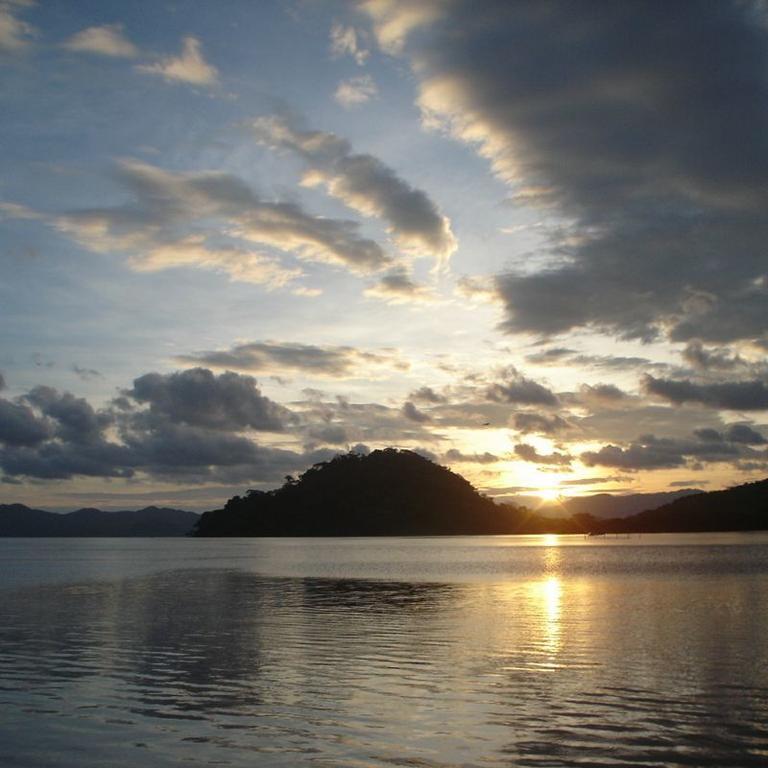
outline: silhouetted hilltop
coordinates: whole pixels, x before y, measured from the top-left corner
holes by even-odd
[[[313,466],[296,479],[289,477],[281,488],[269,492],[251,491],[245,496],[232,498],[223,509],[205,513],[201,517],[195,533],[200,536],[309,536],[496,534],[516,532],[526,522],[529,512],[510,505],[498,505],[480,493],[463,477],[411,451],[388,448],[365,455],[347,453]]]
[[[600,531],[613,532],[664,532],[761,530],[768,529],[768,479],[734,487],[726,490],[709,492],[686,496],[668,504],[626,518],[601,521],[597,527]]]
[[[141,510],[108,512],[90,508],[81,509],[67,514],[59,514],[31,508],[21,504],[0,505],[0,536],[11,537],[142,537],[183,536],[189,533],[199,518],[198,514],[188,511],[150,506]]]

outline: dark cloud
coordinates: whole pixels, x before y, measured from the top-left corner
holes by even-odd
[[[763,435],[746,424],[732,424],[722,433],[712,428],[704,428],[695,430],[694,433],[699,439],[708,442],[727,442],[745,445],[765,445],[768,441]]]
[[[462,463],[485,464],[495,463],[502,460],[502,458],[494,454],[488,452],[471,454],[464,453],[456,449],[450,449],[443,455],[442,460],[448,463]]]
[[[169,374],[149,373],[134,380],[133,388],[124,393],[138,403],[149,405],[149,415],[165,419],[172,423],[218,430],[247,430],[282,431],[292,416],[288,410],[261,394],[253,377],[228,371],[218,376],[206,368],[195,368]]]
[[[432,404],[442,404],[447,402],[447,398],[445,396],[438,393],[433,388],[426,386],[424,386],[410,393],[409,399]]]
[[[319,442],[320,444],[335,445],[346,445],[349,441],[349,437],[347,431],[343,426],[332,424],[325,424],[311,427],[307,430],[307,435],[311,440]]]
[[[5,399],[0,399],[0,442],[8,446],[34,446],[51,437],[53,433],[53,426],[50,421],[37,416],[30,407],[22,403],[14,403]]]
[[[709,370],[713,369],[724,370],[731,370],[745,365],[745,361],[737,355],[732,355],[729,351],[718,348],[707,348],[698,340],[691,340],[682,351],[682,358],[693,367],[699,370]]]
[[[284,117],[273,117],[255,119],[251,128],[257,140],[272,147],[291,151],[303,159],[309,168],[303,183],[324,185],[330,194],[364,215],[381,217],[386,222],[395,240],[403,249],[419,255],[429,255],[445,262],[457,247],[448,219],[439,212],[435,204],[426,193],[411,186],[380,160],[368,154],[355,154],[347,141],[332,133],[301,130]]]
[[[0,374],[0,391],[6,389],[7,385],[4,377],[1,371]]]
[[[749,445],[763,445],[768,442],[763,435],[745,424],[732,424],[725,433],[725,438],[730,441],[736,443],[741,443]]]
[[[760,455],[746,447],[713,439],[708,430],[697,430],[698,440],[692,441],[669,438],[660,438],[653,435],[643,435],[624,448],[612,444],[604,446],[597,451],[589,451],[581,454],[580,459],[587,466],[601,466],[618,468],[631,471],[675,468],[690,465],[693,469],[697,464],[727,462],[735,464],[741,459]]]
[[[739,411],[762,410],[768,409],[768,388],[762,380],[752,380],[721,383],[699,384],[686,379],[679,380],[656,378],[648,374],[643,381],[643,387],[648,394],[664,399],[676,404],[696,403],[715,408]]]
[[[504,372],[504,382],[490,385],[486,391],[486,397],[493,402],[552,406],[557,405],[558,399],[552,391],[544,386],[524,376],[511,367]]]
[[[65,442],[78,443],[94,443],[98,442],[104,429],[112,423],[112,416],[107,413],[97,413],[85,399],[76,397],[68,393],[60,393],[49,386],[36,386],[24,397],[26,401],[39,409],[43,415],[52,418],[56,423],[55,435]]]
[[[410,366],[393,350],[384,350],[377,352],[369,352],[346,346],[321,346],[296,343],[267,341],[242,343],[227,350],[203,351],[195,354],[179,356],[179,360],[184,362],[201,363],[219,368],[226,368],[259,372],[300,372],[306,374],[338,378],[365,375],[373,368],[380,367],[405,370]]]
[[[512,426],[518,431],[525,434],[530,433],[549,435],[553,435],[572,428],[568,422],[559,416],[555,415],[551,416],[527,412],[515,413],[512,419]]]
[[[768,34],[758,4],[732,1],[612,3],[564,0],[508,2],[403,0],[365,5],[381,47],[411,57],[419,84],[419,104],[428,122],[475,146],[522,202],[548,207],[573,221],[571,239],[552,241],[549,266],[537,271],[511,272],[500,277],[496,287],[506,306],[505,329],[553,334],[584,326],[646,341],[664,333],[675,339],[727,340],[760,336],[768,325],[764,246],[768,233]]]
[[[556,452],[549,454],[540,454],[536,448],[529,444],[521,443],[514,446],[514,452],[516,456],[524,461],[545,465],[570,465],[572,458],[567,454]]]
[[[616,386],[611,384],[600,384],[592,385],[584,384],[580,387],[579,394],[580,400],[584,403],[593,406],[605,406],[610,407],[622,403],[627,397],[626,393]]]
[[[543,365],[555,365],[559,364],[576,353],[576,351],[572,349],[561,347],[554,347],[543,351],[527,355],[526,360],[532,364]]]
[[[410,420],[419,423],[429,422],[431,419],[430,415],[419,410],[412,401],[408,401],[403,404],[402,412],[405,417]]]

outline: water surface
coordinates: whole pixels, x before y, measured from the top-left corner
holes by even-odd
[[[0,765],[59,767],[209,765],[252,766],[672,766],[766,766],[768,760],[768,534],[687,534],[594,540],[577,537],[475,537],[373,539],[0,540]]]

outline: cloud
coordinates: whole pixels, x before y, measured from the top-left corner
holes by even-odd
[[[418,409],[412,401],[408,401],[403,404],[402,412],[405,417],[410,420],[419,423],[429,422],[431,419],[430,415]]]
[[[716,348],[706,348],[700,340],[693,339],[689,342],[682,352],[683,359],[697,370],[729,370],[747,365],[739,355],[733,355],[727,350]]]
[[[178,357],[183,362],[209,365],[218,368],[226,368],[264,373],[301,373],[305,375],[335,378],[351,378],[371,375],[372,369],[405,370],[410,366],[396,351],[389,350],[370,352],[347,346],[320,346],[297,343],[264,341],[239,344],[229,349],[206,351]]]
[[[118,164],[116,178],[134,199],[120,206],[85,209],[58,215],[51,220],[57,229],[91,250],[98,252],[127,252],[132,254],[130,262],[133,269],[151,271],[182,266],[192,266],[225,272],[233,279],[263,283],[269,288],[283,286],[302,274],[299,269],[282,267],[276,259],[253,251],[247,244],[252,243],[273,248],[304,260],[344,266],[354,272],[370,273],[388,265],[392,261],[374,241],[359,236],[357,225],[351,222],[311,216],[295,203],[263,201],[239,177],[217,172],[173,173],[145,163],[125,160]],[[207,241],[213,237],[220,239],[222,234],[240,241],[237,245],[213,246]],[[202,230],[179,236],[179,228]]]
[[[105,412],[98,413],[84,398],[78,398],[69,393],[60,393],[50,386],[36,386],[22,399],[40,410],[43,415],[52,419],[56,426],[54,436],[68,443],[85,444],[94,444],[100,441],[102,433],[113,421],[112,416]]]
[[[742,445],[701,438],[700,433],[696,442],[671,438],[660,438],[653,435],[642,436],[625,448],[612,444],[604,446],[597,451],[588,451],[581,454],[580,459],[587,466],[601,466],[619,468],[631,471],[675,468],[688,465],[693,468],[702,463],[728,462],[735,465],[742,459],[748,457],[767,458],[761,454]]]
[[[364,295],[397,304],[406,303],[430,303],[435,301],[435,296],[426,286],[416,283],[405,268],[395,268],[380,278],[378,282],[364,290]]]
[[[494,303],[498,302],[500,298],[495,286],[493,278],[485,276],[469,276],[465,275],[458,278],[456,285],[455,292],[463,298],[475,302],[485,302]]]
[[[82,367],[76,364],[73,364],[71,369],[82,380],[86,381],[94,379],[103,378],[103,374],[99,371],[95,369]]]
[[[448,219],[440,213],[435,204],[426,193],[411,186],[380,160],[369,154],[355,154],[347,141],[332,133],[299,130],[284,118],[273,116],[253,120],[252,130],[257,141],[276,149],[286,150],[297,154],[309,166],[303,181],[306,186],[324,185],[329,194],[365,216],[382,218],[388,225],[388,230],[400,248],[417,256],[431,256],[444,264],[458,247]]]
[[[505,370],[505,381],[501,383],[495,383],[486,388],[486,396],[489,401],[503,403],[513,403],[527,405],[538,405],[553,406],[558,404],[557,396],[548,388],[522,375],[512,367]]]
[[[553,347],[542,351],[527,355],[525,361],[538,365],[559,365],[577,352],[573,349],[562,347]]]
[[[763,435],[745,424],[733,424],[727,430],[725,434],[725,439],[737,443],[741,443],[749,445],[765,445],[768,441]]]
[[[20,52],[27,48],[38,32],[34,27],[16,17],[15,12],[32,4],[23,0],[6,0],[0,3],[0,54],[11,54]]]
[[[409,399],[432,404],[442,404],[448,402],[447,397],[438,393],[432,388],[427,386],[423,386],[409,394]]]
[[[550,454],[540,454],[535,447],[529,444],[521,443],[514,446],[514,452],[516,456],[524,461],[534,463],[546,465],[570,465],[572,459],[569,455],[562,453],[554,452]]]
[[[200,367],[167,374],[147,373],[136,378],[132,386],[100,410],[82,398],[44,386],[36,387],[14,401],[0,398],[0,466],[3,482],[13,483],[24,477],[42,480],[64,480],[77,477],[130,478],[137,482],[152,480],[181,484],[224,483],[277,485],[285,475],[334,456],[335,450],[318,447],[324,445],[344,445],[361,435],[383,444],[429,438],[430,434],[396,408],[372,404],[354,404],[342,398],[328,404],[314,398],[291,411],[261,394],[254,378],[230,372],[218,375]],[[252,431],[266,432],[283,431],[281,441],[307,439],[302,451],[256,443],[250,435]],[[365,450],[360,442],[355,450]]]
[[[218,82],[219,74],[217,68],[206,62],[202,54],[201,42],[195,36],[188,36],[183,39],[181,55],[165,57],[156,63],[137,66],[137,70],[142,73],[160,76],[169,82],[180,82],[202,86],[215,86]]]
[[[425,124],[476,148],[521,205],[545,207],[571,224],[572,238],[548,242],[536,254],[543,267],[500,275],[496,286],[506,308],[504,330],[552,335],[583,327],[625,338],[726,341],[760,337],[768,324],[768,284],[764,279],[764,244],[768,236],[768,28],[752,4],[737,0],[714,3],[629,3],[571,2],[567,0],[475,3],[470,0],[372,0],[363,5],[382,49],[409,57],[418,83],[418,102]]]
[[[675,404],[696,403],[713,408],[741,411],[764,410],[768,409],[768,387],[763,380],[752,380],[705,384],[698,384],[686,379],[679,380],[656,378],[647,374],[643,380],[643,388],[649,394],[669,401]]]
[[[228,275],[234,281],[252,283],[262,285],[271,290],[285,287],[304,275],[299,267],[284,267],[278,259],[247,248],[232,246],[214,247],[207,245],[205,235],[191,235],[172,242],[162,243],[150,248],[131,258],[130,265],[138,272],[152,272],[181,267],[195,267],[201,269],[208,269]]]
[[[368,102],[378,94],[378,89],[374,80],[370,75],[361,75],[340,82],[334,94],[335,101],[348,109],[361,104]]]
[[[30,407],[21,402],[15,403],[0,397],[0,442],[8,446],[34,446],[51,437],[54,429],[48,420],[38,417]]]
[[[134,380],[133,387],[124,394],[139,403],[149,405],[149,416],[166,419],[172,423],[217,430],[243,430],[282,431],[292,416],[288,410],[261,394],[253,377],[229,371],[218,375],[207,369],[199,367],[169,374],[149,373]]]
[[[515,429],[522,433],[533,433],[547,435],[554,435],[567,430],[572,429],[572,426],[560,416],[554,415],[550,417],[535,413],[524,412],[514,413],[512,420],[512,424]]]
[[[492,464],[501,461],[503,457],[487,452],[470,454],[464,453],[456,449],[449,449],[442,457],[442,461],[450,463]]]
[[[711,428],[703,428],[694,431],[694,434],[701,440],[708,442],[728,442],[746,445],[766,445],[768,441],[763,435],[746,424],[732,424],[723,433]]]
[[[582,384],[579,390],[579,400],[583,403],[592,407],[614,407],[621,406],[627,397],[627,394],[618,387],[611,384],[598,384],[594,385]]]
[[[334,23],[331,28],[330,33],[330,48],[332,57],[336,58],[340,58],[347,55],[351,56],[359,66],[363,66],[371,53],[362,43],[362,39],[363,33],[351,26],[347,26],[339,23]]]
[[[63,47],[72,51],[96,54],[110,57],[123,58],[135,58],[140,54],[137,47],[123,35],[123,24],[107,24],[106,25],[89,27],[75,34],[63,43]]]

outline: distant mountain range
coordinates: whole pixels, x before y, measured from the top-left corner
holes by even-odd
[[[510,503],[497,503],[477,491],[465,478],[411,451],[385,448],[366,455],[347,453],[313,466],[297,478],[289,477],[281,488],[269,491],[252,491],[229,500],[223,509],[202,513],[154,507],[133,511],[110,512],[84,508],[68,514],[51,513],[17,504],[0,505],[0,536],[115,536],[262,536],[362,536],[649,532],[768,530],[768,479],[721,491],[705,492],[688,489],[665,493],[618,496],[603,494],[565,500],[558,506],[530,508]]]
[[[549,501],[543,503],[537,496],[520,496],[508,497],[512,503],[536,509],[538,512],[557,517],[582,513],[587,513],[597,518],[603,519],[627,517],[649,509],[653,509],[690,495],[703,493],[702,490],[689,488],[669,492],[641,493],[622,495],[602,493],[585,496],[563,498],[557,502]]]
[[[200,515],[189,511],[151,506],[135,511],[121,511],[109,512],[87,507],[64,515],[30,508],[22,504],[0,505],[0,536],[9,537],[164,537],[183,536],[189,533],[198,521]]]

